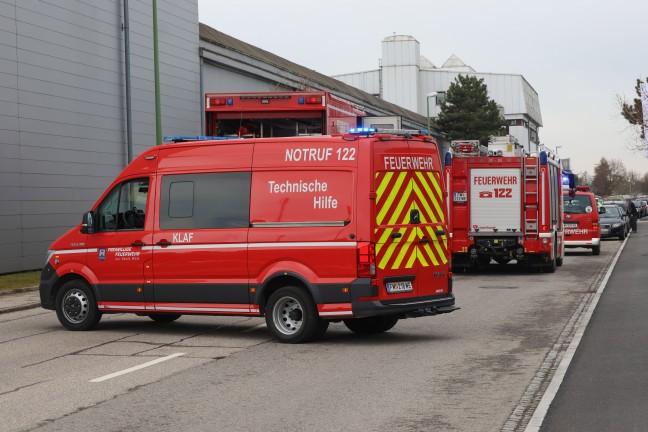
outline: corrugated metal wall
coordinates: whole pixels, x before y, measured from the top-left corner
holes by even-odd
[[[50,241],[80,221],[82,215],[126,164],[125,97],[123,63],[122,1],[118,0],[69,1],[39,0],[0,0],[0,273],[40,268]],[[198,134],[200,130],[200,105],[197,0],[158,0],[158,19],[163,133],[167,135]],[[152,9],[151,1],[131,1],[130,8],[131,66],[134,156],[155,144],[155,119],[153,74]]]

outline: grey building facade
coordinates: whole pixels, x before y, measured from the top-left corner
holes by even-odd
[[[0,274],[42,267],[47,248],[56,237],[78,223],[82,215],[127,163],[126,122],[124,19],[124,0],[0,0]],[[199,134],[201,122],[200,72],[197,0],[157,0],[162,124],[164,135]],[[153,59],[152,0],[129,0],[129,11],[133,156],[156,144]]]

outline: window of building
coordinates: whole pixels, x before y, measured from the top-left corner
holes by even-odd
[[[160,206],[160,227],[165,230],[172,229],[207,229],[249,227],[250,189],[251,174],[247,172],[234,172],[232,173],[218,173],[175,175],[165,176],[162,180]]]
[[[99,206],[97,210],[97,231],[134,230],[144,229],[144,226],[149,185],[149,179],[138,179],[124,182],[117,186],[110,192]]]

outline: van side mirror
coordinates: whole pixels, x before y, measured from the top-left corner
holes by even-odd
[[[598,207],[598,214],[603,214],[605,213],[605,209],[602,207]]]
[[[86,234],[93,234],[94,232],[94,212],[90,211],[83,215],[82,220],[81,229],[81,233]]]

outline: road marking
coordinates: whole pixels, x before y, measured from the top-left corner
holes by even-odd
[[[574,335],[574,336],[561,361],[557,368],[555,373],[527,426],[524,432],[539,432],[550,406],[554,399],[564,379],[568,368],[581,341],[587,326],[621,254],[627,242],[629,237],[627,237],[619,249],[598,289],[594,295],[590,304]]]
[[[246,333],[258,330],[266,327],[266,324],[265,323],[249,328],[245,330],[241,331],[241,333]]]
[[[185,355],[185,353],[176,353],[171,355],[154,360],[145,363],[107,375],[94,379],[89,381],[95,383],[101,382],[132,372],[163,362],[180,356]]]

